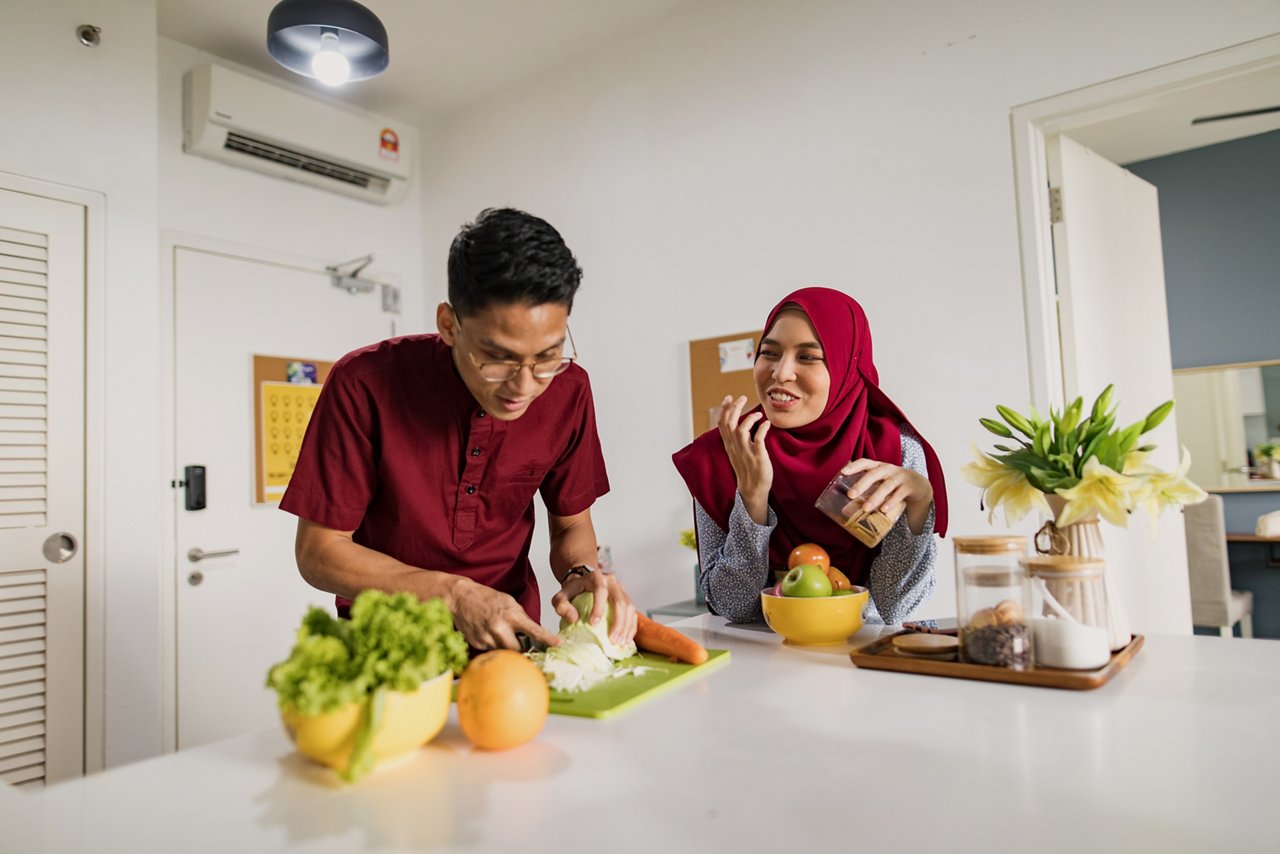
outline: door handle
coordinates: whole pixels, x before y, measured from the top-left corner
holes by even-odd
[[[209,551],[205,551],[200,548],[196,547],[190,549],[187,554],[190,561],[194,563],[202,560],[208,558],[222,557],[235,555],[239,553],[239,549],[235,548]]]
[[[42,545],[42,552],[46,559],[53,563],[59,564],[67,562],[77,553],[79,545],[75,536],[67,532],[58,532],[49,536]]]

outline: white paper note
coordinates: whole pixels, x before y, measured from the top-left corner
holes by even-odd
[[[754,363],[755,343],[752,337],[719,343],[719,360],[721,373],[733,372],[751,369]]]

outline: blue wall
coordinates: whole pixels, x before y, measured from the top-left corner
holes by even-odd
[[[1174,368],[1280,359],[1280,130],[1128,165],[1127,169],[1158,187],[1172,354]],[[1265,545],[1233,544],[1230,549],[1233,588],[1254,591],[1254,636],[1280,638],[1280,568],[1267,567]],[[1228,531],[1253,532],[1258,515],[1280,509],[1280,491],[1254,494],[1223,494]]]

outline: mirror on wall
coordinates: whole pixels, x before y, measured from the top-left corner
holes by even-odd
[[[1174,370],[1175,414],[1180,442],[1191,452],[1190,479],[1209,491],[1280,490],[1280,360]]]

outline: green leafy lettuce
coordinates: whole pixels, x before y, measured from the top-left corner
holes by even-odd
[[[292,707],[304,714],[322,714],[352,702],[365,700],[378,688],[400,691],[414,691],[421,683],[448,670],[460,674],[467,661],[467,645],[461,634],[454,630],[452,616],[439,597],[423,602],[409,593],[390,594],[372,590],[362,592],[353,605],[350,621],[337,619],[319,608],[311,607],[299,627],[291,656],[271,667],[265,683],[276,690],[280,707]]]
[[[352,605],[350,621],[336,619],[320,608],[311,607],[305,615],[290,657],[270,668],[266,684],[276,690],[280,708],[292,707],[303,714],[322,714],[355,702],[365,703],[349,766],[340,773],[343,779],[353,783],[373,766],[372,743],[381,727],[387,690],[408,691],[449,670],[459,675],[467,663],[467,645],[461,634],[454,629],[453,619],[442,599],[436,598],[423,602],[408,593],[388,594],[371,589],[360,594]]]

